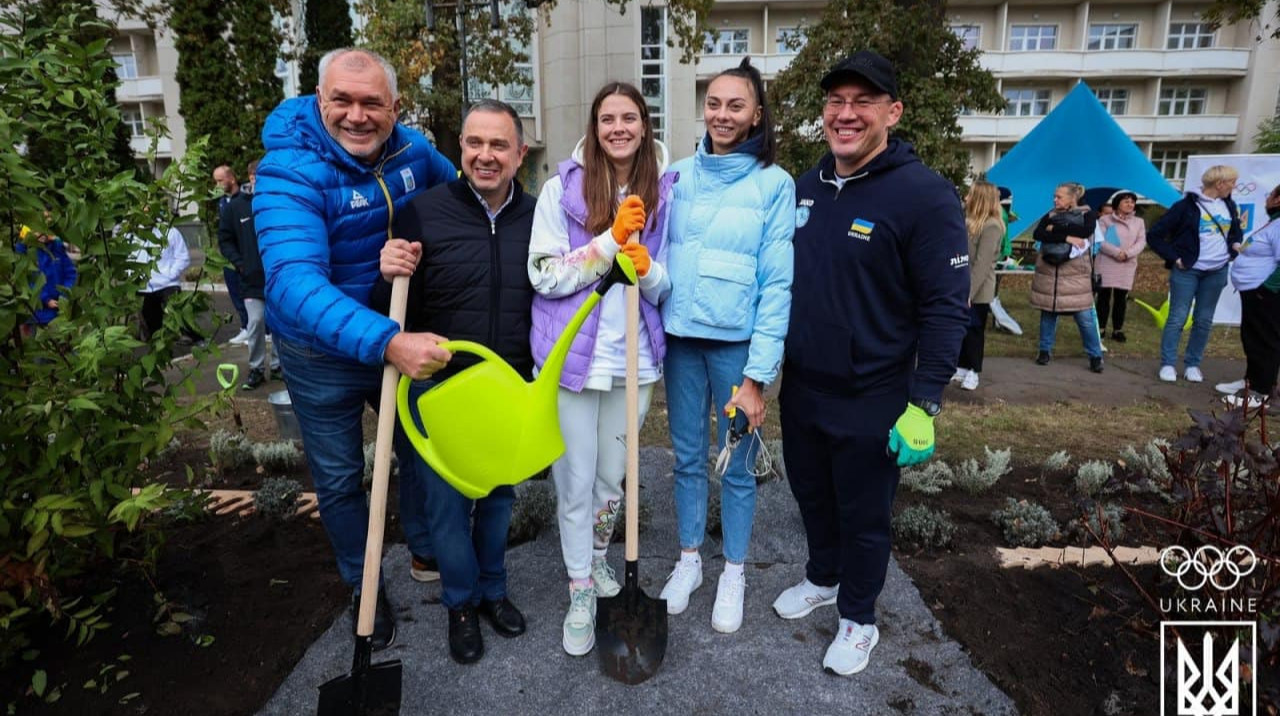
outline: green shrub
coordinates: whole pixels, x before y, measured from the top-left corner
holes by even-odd
[[[144,345],[133,329],[148,271],[129,260],[137,247],[130,236],[151,236],[174,220],[165,209],[207,194],[207,178],[195,168],[201,160],[202,142],[193,136],[182,160],[171,165],[159,181],[144,185],[113,156],[113,139],[121,118],[107,78],[113,63],[107,48],[108,26],[70,13],[43,24],[11,3],[0,12],[0,147],[0,202],[5,216],[0,228],[0,368],[0,671],[29,643],[28,634],[42,622],[82,644],[105,624],[100,615],[109,594],[86,594],[82,577],[91,563],[120,568],[150,564],[160,539],[152,512],[170,505],[174,496],[161,485],[146,485],[143,467],[169,445],[178,427],[198,429],[211,400],[192,397],[198,362],[169,367],[180,326],[194,327],[209,298],[191,291],[175,295],[168,304],[164,326]],[[80,250],[77,284],[61,297],[58,317],[30,337],[20,329],[36,311],[44,279],[37,269],[37,252],[18,252],[20,225],[59,237]],[[160,253],[159,245],[149,252],[152,263]]]
[[[1077,492],[1082,497],[1091,498],[1100,494],[1112,476],[1112,466],[1108,463],[1096,460],[1092,460],[1085,463],[1078,468],[1074,481]]]
[[[367,489],[372,483],[374,459],[376,445],[372,441],[364,446],[363,455],[364,459],[363,484]],[[391,456],[390,477],[395,478],[399,473],[397,454],[393,451]]]
[[[1103,536],[1112,543],[1122,539],[1126,533],[1123,523],[1125,512],[1119,504],[1109,503],[1101,505],[1102,520],[1099,519],[1097,503],[1088,503],[1080,516],[1072,520],[1068,531],[1070,536],[1083,542],[1089,542],[1093,537],[1085,527],[1085,523],[1096,535]]]
[[[1037,547],[1057,539],[1061,536],[1059,526],[1049,511],[1041,505],[1024,500],[1017,500],[1011,497],[1006,499],[1005,507],[992,513],[992,518],[1001,529],[1006,543],[1016,547]]]
[[[892,528],[895,541],[922,549],[943,548],[950,545],[955,534],[956,530],[948,512],[940,510],[936,511],[922,505],[914,505],[905,508],[892,519]]]
[[[241,432],[219,429],[210,436],[210,461],[215,470],[222,472],[227,472],[254,462],[254,454],[253,445],[245,435]]]
[[[912,492],[929,495],[935,495],[941,493],[944,489],[953,486],[954,472],[947,463],[940,461],[926,463],[922,468],[906,468],[901,471],[900,484]]]
[[[266,443],[256,443],[251,446],[252,459],[268,473],[274,473],[287,472],[297,468],[302,464],[303,454],[292,440]]]
[[[1172,478],[1164,451],[1170,447],[1168,441],[1157,438],[1147,443],[1140,452],[1131,445],[1126,446],[1121,452],[1121,464],[1125,466],[1133,477],[1139,479],[1148,479],[1156,486],[1162,488],[1168,487],[1171,482]]]
[[[1011,470],[1011,449],[1007,448],[1003,450],[993,451],[984,445],[985,463],[980,465],[977,460],[971,458],[964,461],[954,473],[953,483],[971,494],[981,494],[990,489],[997,481]]]
[[[298,480],[280,477],[268,477],[263,481],[262,485],[254,494],[253,502],[257,514],[272,521],[282,521],[290,519],[297,513],[299,499],[303,491],[303,486]]]
[[[534,540],[544,531],[556,522],[556,500],[553,486],[548,481],[531,479],[516,486],[516,494],[512,509],[508,533],[508,544],[512,546]]]
[[[1071,459],[1070,455],[1065,449],[1054,453],[1048,456],[1043,463],[1042,468],[1042,472],[1058,472],[1064,470],[1069,466]]]

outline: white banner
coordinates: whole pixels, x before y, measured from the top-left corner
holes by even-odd
[[[1213,165],[1228,165],[1238,170],[1240,176],[1231,195],[1240,210],[1241,224],[1246,238],[1267,223],[1267,216],[1264,205],[1265,198],[1272,188],[1280,184],[1280,154],[1238,154],[1234,155],[1196,155],[1189,157],[1184,189],[1199,192],[1201,175]],[[1239,295],[1229,281],[1222,293],[1214,315],[1214,324],[1239,325],[1240,321],[1241,307]]]

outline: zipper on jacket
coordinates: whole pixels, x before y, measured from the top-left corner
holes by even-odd
[[[490,219],[491,233],[490,239],[492,276],[490,291],[491,295],[491,306],[489,326],[489,346],[497,345],[499,322],[502,274],[500,256],[500,243],[496,234],[496,217]]]
[[[383,173],[386,163],[392,159],[408,150],[412,145],[406,144],[398,150],[382,159],[373,171],[373,175],[377,181],[387,203],[388,211],[387,236],[388,240],[394,238],[393,230],[394,214],[394,205],[392,196],[385,182]]]

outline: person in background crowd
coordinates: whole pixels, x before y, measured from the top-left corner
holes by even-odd
[[[1280,185],[1276,186],[1266,197],[1264,204],[1268,217],[1268,221],[1274,221],[1280,217]],[[1246,379],[1242,378],[1235,381],[1220,383],[1215,385],[1215,390],[1226,395],[1233,395],[1238,393],[1246,387]]]
[[[626,254],[637,267],[641,297],[639,352],[639,420],[643,423],[654,384],[659,380],[666,344],[658,307],[670,291],[670,281],[663,263],[668,204],[675,175],[666,173],[667,149],[655,136],[641,91],[629,84],[613,82],[601,87],[593,100],[587,130],[570,157],[543,186],[534,219],[528,257],[528,275],[534,287],[532,338],[536,362],[541,367],[567,323],[609,270],[617,253]],[[606,558],[621,505],[626,453],[625,347],[626,317],[623,287],[611,288],[575,338],[559,382],[558,416],[566,437],[566,453],[552,465],[563,559],[569,580],[569,607],[562,625],[562,646],[569,655],[582,656],[594,649],[596,597],[614,597],[621,588]]]
[[[221,209],[218,231],[218,243],[225,257],[233,263],[240,282],[240,290],[248,318],[247,331],[250,374],[241,386],[243,390],[254,390],[268,382],[272,372],[281,376],[281,370],[278,353],[273,350],[268,371],[267,360],[265,282],[253,215],[253,194],[246,189],[235,192]],[[256,159],[252,165],[256,167]]]
[[[356,630],[369,512],[363,481],[364,461],[363,416],[366,404],[378,407],[385,362],[393,364],[401,374],[421,381],[445,365],[452,355],[439,347],[441,336],[406,331],[367,305],[378,277],[380,251],[391,235],[393,217],[424,189],[455,179],[456,169],[418,132],[397,122],[400,101],[394,69],[383,57],[364,49],[341,48],[320,58],[318,94],[286,99],[267,117],[262,136],[267,153],[258,166],[253,209],[266,281],[267,321],[275,329],[275,345],[289,380],[288,387],[318,499],[320,515],[333,546],[342,580],[352,588],[351,629]],[[424,511],[416,502],[426,498],[417,470],[399,475],[401,521],[412,555],[434,556],[426,526],[405,524]],[[387,648],[396,638],[395,616],[385,591],[380,585],[372,641],[374,649]],[[418,458],[402,432],[397,431],[397,455],[402,465]]]
[[[703,107],[706,134],[693,156],[677,162],[670,170],[680,177],[673,194],[668,247],[672,295],[662,306],[662,320],[667,335],[666,376],[669,428],[675,457],[674,486],[680,555],[660,595],[671,614],[682,614],[702,580],[701,546],[706,535],[708,492],[709,413],[717,413],[718,443],[725,446],[733,413],[743,411],[750,430],[759,430],[765,420],[764,388],[777,377],[789,320],[793,266],[792,238],[795,226],[794,180],[776,163],[775,129],[760,73],[746,57],[737,67],[720,72],[708,85]],[[755,512],[756,483],[749,467],[755,464],[755,440],[743,439],[721,477],[722,552],[725,560],[711,616],[712,629],[726,634],[739,630],[743,619],[746,562]]]
[[[165,230],[157,224],[153,240],[135,236],[130,238],[137,247],[131,259],[134,263],[148,265],[151,261],[150,253],[163,240],[163,247],[154,267],[150,271],[146,286],[140,290],[143,300],[141,312],[144,340],[150,340],[151,336],[162,327],[165,307],[169,300],[181,290],[182,275],[190,265],[189,251],[179,230],[172,224]],[[204,338],[183,330],[195,342]]]
[[[1076,205],[1085,190],[1079,183],[1067,182],[1056,187],[1053,197],[1053,208],[1038,222],[1033,236],[1041,245],[1031,289],[1031,305],[1041,311],[1039,346],[1036,361],[1037,365],[1047,365],[1052,359],[1059,314],[1069,314],[1073,316],[1080,333],[1091,371],[1097,373],[1103,372],[1102,346],[1093,305],[1091,240],[1096,229],[1097,215],[1087,206]]]
[[[233,239],[228,239],[229,243],[223,245],[221,229],[219,231],[219,248],[224,257],[232,264],[223,268],[224,283],[233,306],[240,321],[240,331],[228,341],[233,345],[246,345],[249,340],[249,318],[245,304],[240,272],[236,267],[239,256],[239,251]],[[221,227],[221,218],[230,205],[234,197],[242,192],[234,171],[227,165],[221,165],[214,170],[213,179],[224,193],[218,200],[219,227]]]
[[[1258,408],[1273,395],[1280,366],[1280,184],[1267,196],[1268,223],[1252,234],[1241,245],[1230,274],[1231,283],[1240,292],[1241,310],[1240,336],[1246,359],[1246,389],[1243,385],[1238,393],[1226,396],[1224,400],[1234,407]]]
[[[19,232],[19,242],[14,246],[17,254],[26,254],[34,248],[39,272],[45,277],[38,299],[39,306],[21,328],[23,335],[30,336],[40,327],[48,325],[58,314],[60,300],[75,283],[77,278],[77,267],[68,252],[67,245],[59,238],[48,233],[36,231],[24,225]],[[34,277],[30,285],[35,285]]]
[[[961,346],[957,370],[951,380],[965,390],[974,390],[978,387],[984,359],[985,329],[990,310],[990,304],[994,298],[996,281],[995,264],[1006,229],[1002,216],[997,187],[979,179],[973,183],[964,201],[965,216],[970,261],[969,320],[967,332]]]
[[[1199,367],[1209,338],[1216,306],[1228,279],[1228,265],[1238,252],[1243,236],[1238,207],[1230,196],[1239,175],[1235,168],[1216,164],[1202,174],[1200,193],[1189,191],[1160,218],[1148,233],[1148,244],[1164,261],[1170,272],[1169,310],[1162,334],[1160,380],[1171,383],[1177,380],[1176,362],[1182,331],[1194,303],[1192,326],[1183,357],[1185,379],[1191,382],[1203,382],[1203,375]]]
[[[909,144],[888,134],[903,115],[895,67],[882,56],[861,50],[835,65],[822,79],[824,133],[830,152],[796,184],[795,278],[779,400],[786,472],[803,520],[809,551],[803,580],[779,594],[772,607],[781,618],[798,619],[825,605],[837,605],[839,623],[821,664],[829,673],[848,676],[864,670],[880,636],[875,605],[885,582],[892,544],[892,507],[902,467],[928,461],[934,450],[934,419],[942,411],[942,393],[955,366],[968,321],[969,260],[963,209],[955,187],[921,162]]]
[[[1112,339],[1119,343],[1127,342],[1124,329],[1127,296],[1134,283],[1138,264],[1138,257],[1146,247],[1146,226],[1144,220],[1136,214],[1137,195],[1130,191],[1121,191],[1113,195],[1109,204],[1114,211],[1099,217],[1098,232],[1102,240],[1095,261],[1095,272],[1102,278],[1096,299],[1097,315],[1100,335],[1105,335],[1109,318],[1113,328]]]

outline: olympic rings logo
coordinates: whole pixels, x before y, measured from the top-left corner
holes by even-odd
[[[1175,578],[1184,590],[1193,591],[1201,588],[1210,583],[1219,590],[1228,591],[1235,588],[1243,578],[1252,573],[1257,565],[1256,555],[1249,547],[1241,545],[1234,546],[1224,552],[1213,545],[1200,546],[1193,554],[1179,544],[1162,549],[1159,560],[1161,569],[1168,575]]]
[[[1246,196],[1257,190],[1257,186],[1256,182],[1249,182],[1247,183],[1237,183],[1233,189],[1233,194],[1241,196]]]

